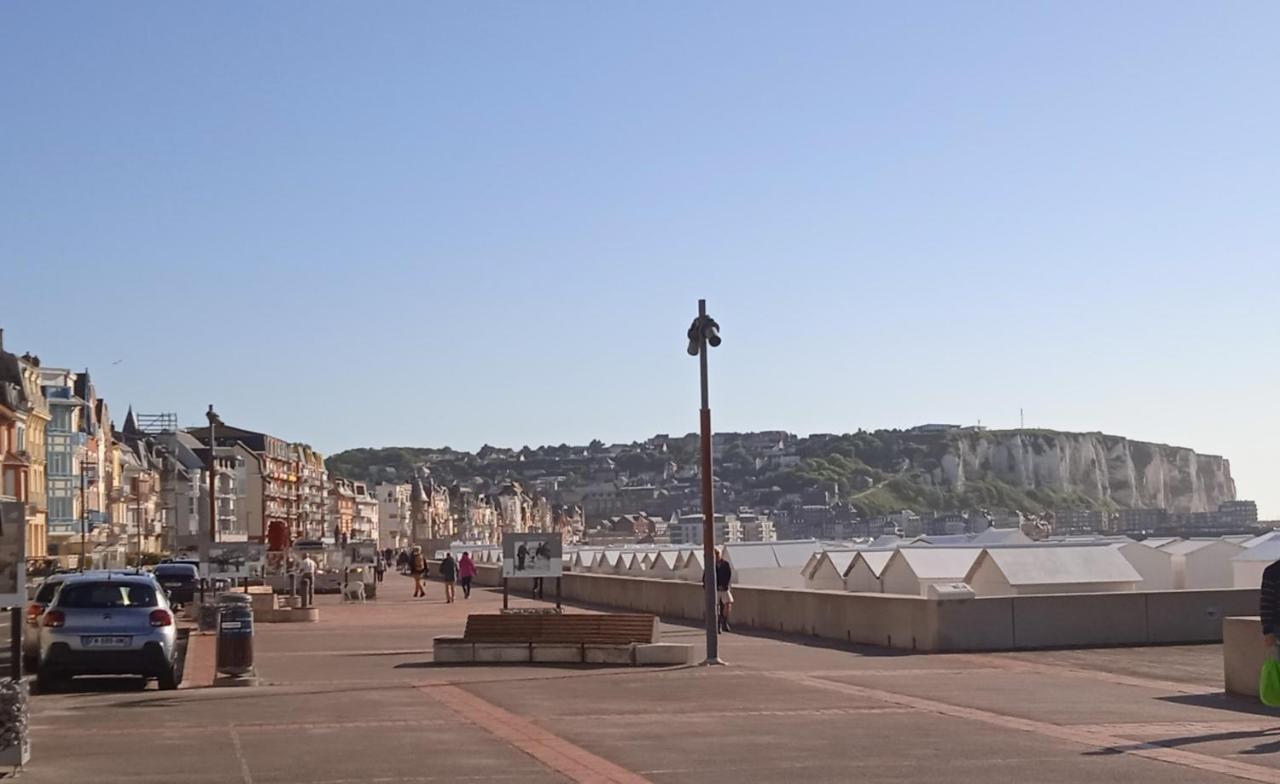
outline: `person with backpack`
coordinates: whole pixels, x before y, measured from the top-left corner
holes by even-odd
[[[457,562],[453,557],[451,552],[446,552],[444,557],[440,565],[440,572],[441,578],[445,585],[445,597],[446,603],[453,603],[455,596],[455,586],[458,570]]]
[[[427,565],[420,546],[415,545],[412,549],[409,559],[409,572],[414,580],[414,598],[425,597],[426,593],[423,582],[427,575]]]

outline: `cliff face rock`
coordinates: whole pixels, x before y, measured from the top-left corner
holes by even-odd
[[[1221,502],[1235,499],[1235,487],[1228,460],[1220,456],[1200,455],[1191,449],[1139,441],[1097,433],[1070,433],[1022,430],[1014,431],[961,430],[947,434],[945,450],[932,474],[933,483],[961,492],[968,481],[996,479],[1021,488],[1077,493],[1098,501],[1109,499],[1124,508],[1164,508],[1174,512],[1214,511]]]

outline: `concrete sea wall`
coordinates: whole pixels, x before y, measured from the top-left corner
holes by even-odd
[[[918,651],[985,651],[1064,647],[1220,642],[1224,617],[1257,613],[1258,589],[1234,589],[1017,596],[938,601],[920,597],[742,586],[734,588],[733,620],[736,627],[814,636],[824,639]],[[566,573],[562,579],[562,596],[566,601],[655,614],[670,620],[701,621],[703,596],[700,585],[686,582],[603,575]],[[499,568],[484,565],[477,581],[482,585],[501,585]],[[512,581],[512,591],[528,591],[528,581]],[[549,583],[545,592],[549,599],[555,588]]]

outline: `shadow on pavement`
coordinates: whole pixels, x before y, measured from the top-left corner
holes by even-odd
[[[132,676],[105,676],[101,677],[88,677],[74,678],[65,682],[53,693],[64,694],[107,693],[135,692],[145,690],[150,682],[146,679]]]
[[[1157,698],[1161,701],[1177,704],[1216,709],[1248,714],[1256,716],[1275,717],[1280,728],[1280,715],[1275,710],[1269,709],[1255,701],[1223,692],[1208,694],[1191,694],[1164,696]]]
[[[1144,749],[1154,746],[1173,748],[1212,742],[1271,737],[1280,737],[1280,725],[1273,729],[1263,730],[1233,731],[1152,740],[1114,746],[1104,749],[1086,752],[1084,756],[1104,756],[1120,754]],[[1280,751],[1280,740],[1269,742],[1237,753],[1246,754],[1265,754]]]

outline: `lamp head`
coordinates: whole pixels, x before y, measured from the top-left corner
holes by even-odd
[[[719,332],[719,326],[717,322],[708,316],[703,326],[703,333],[708,343],[712,347],[716,347],[720,345],[722,341]]]
[[[687,351],[690,356],[698,356],[700,352],[702,336],[700,328],[700,319],[695,319],[688,330],[687,335],[689,341]]]

